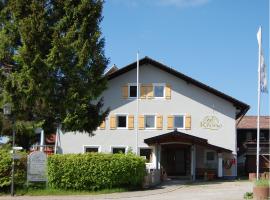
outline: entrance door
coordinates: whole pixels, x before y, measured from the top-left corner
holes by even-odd
[[[180,148],[167,146],[165,147],[166,146],[162,147],[162,165],[166,172],[168,176],[181,176],[186,175],[186,151],[184,148]]]
[[[175,153],[175,172],[178,176],[178,174],[181,175],[186,175],[186,171],[185,158],[185,151],[183,150],[176,150]]]

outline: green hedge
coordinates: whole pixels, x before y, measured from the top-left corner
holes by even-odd
[[[53,188],[69,189],[80,190],[95,190],[107,188],[122,187],[127,187],[125,188],[141,186],[145,175],[145,160],[142,158],[130,153],[126,154],[112,154],[90,153],[85,154],[73,154],[57,155],[53,155],[48,158],[48,178],[49,186]]]
[[[5,146],[0,147],[0,191],[4,191],[9,190],[11,183],[11,171],[12,159],[10,151],[11,151],[11,147],[7,145]],[[26,174],[27,162],[27,158],[25,153],[20,153],[22,157],[20,160],[16,160],[15,163],[15,167],[14,182],[16,186],[22,186],[25,184],[26,180]]]

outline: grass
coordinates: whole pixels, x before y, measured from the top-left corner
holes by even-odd
[[[47,196],[54,195],[52,196],[63,195],[94,195],[103,194],[114,193],[125,192],[129,190],[124,188],[119,188],[105,189],[97,191],[83,191],[69,190],[65,190],[49,188],[43,188],[45,189],[37,188],[28,188],[23,189],[18,189],[15,191],[16,195],[21,196],[25,195],[28,196]],[[0,193],[0,195],[8,195],[7,193],[3,194]]]

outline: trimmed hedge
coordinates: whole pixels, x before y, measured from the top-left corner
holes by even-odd
[[[4,191],[9,190],[11,183],[11,171],[12,159],[10,151],[11,151],[11,147],[9,145],[5,145],[1,147],[0,148],[0,191]],[[27,157],[25,153],[18,153],[23,157],[19,160],[15,160],[15,168],[14,181],[15,185],[20,187],[24,185],[26,181],[26,175],[27,161]]]
[[[113,154],[91,153],[84,154],[73,154],[57,155],[53,155],[48,158],[48,178],[49,186],[53,188],[69,189],[80,190],[97,190],[106,188],[123,187],[127,188],[141,186],[144,179],[146,173],[145,166],[145,160],[140,157],[130,153],[126,154]]]

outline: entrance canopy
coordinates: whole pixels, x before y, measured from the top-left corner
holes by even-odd
[[[207,147],[207,148],[215,150],[218,152],[226,152],[231,153],[232,151],[228,149],[209,144],[207,139],[205,139],[187,134],[186,134],[176,130],[165,134],[160,135],[145,139],[144,142],[149,145],[166,143],[170,143],[177,142],[186,143],[195,144]]]

